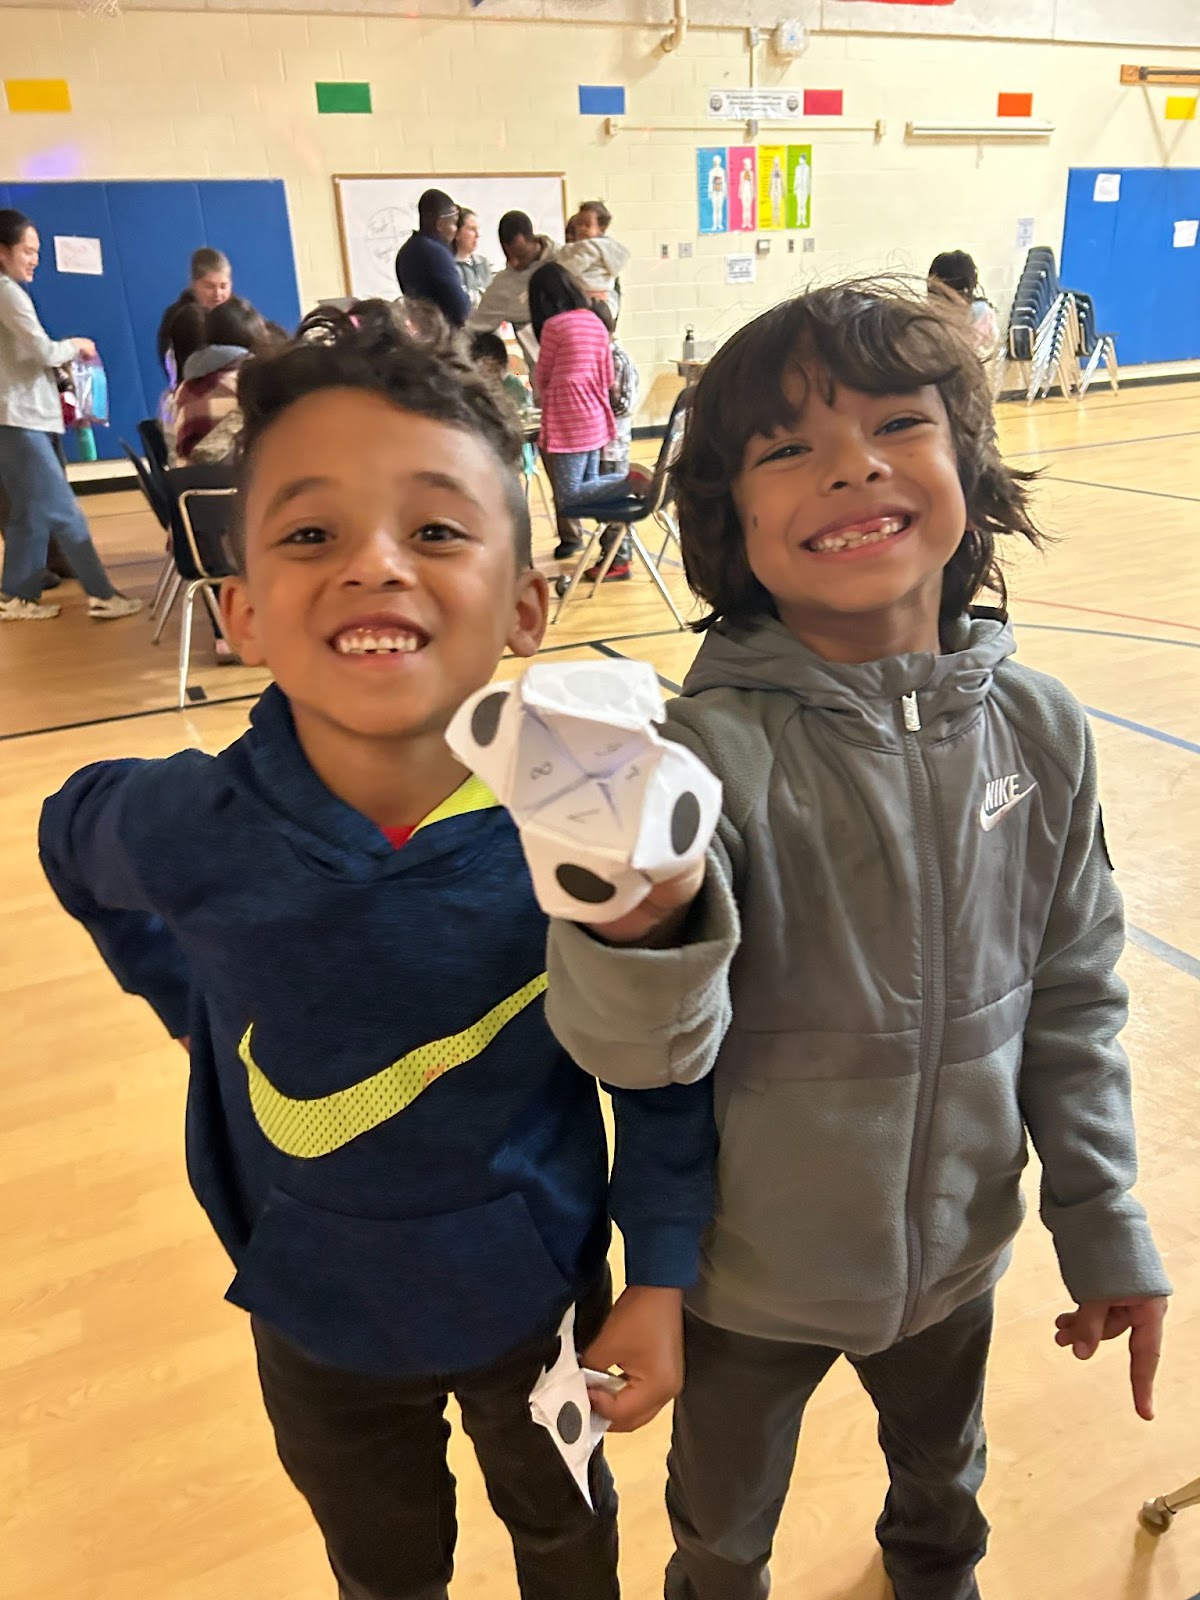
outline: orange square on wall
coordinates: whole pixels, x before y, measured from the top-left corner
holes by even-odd
[[[69,85],[65,79],[33,79],[29,80],[5,80],[4,85],[9,111],[13,113],[70,112],[71,104]]]
[[[1033,107],[1033,93],[1000,93],[998,97],[997,113],[998,117],[1028,117],[1032,115]]]

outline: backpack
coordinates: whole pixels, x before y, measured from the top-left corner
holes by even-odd
[[[614,382],[610,392],[610,403],[615,417],[625,417],[631,415],[637,404],[640,386],[637,370],[627,353],[618,343],[614,342],[612,346],[614,373]]]

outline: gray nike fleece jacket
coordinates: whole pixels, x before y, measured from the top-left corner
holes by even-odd
[[[690,1306],[702,1319],[739,1332],[872,1354],[938,1322],[999,1279],[1023,1214],[1020,1180],[1030,1136],[1043,1164],[1041,1210],[1075,1300],[1170,1292],[1143,1210],[1130,1193],[1136,1169],[1128,1065],[1119,1042],[1128,993],[1114,969],[1123,945],[1123,909],[1103,840],[1091,735],[1082,709],[1058,681],[1011,663],[1012,631],[1000,618],[980,612],[952,626],[945,655],[912,654],[855,666],[833,665],[808,652],[777,621],[709,631],[665,731],[695,751],[723,781],[724,807],[703,890],[679,949],[608,948],[571,923],[552,923],[547,1014],[558,1038],[584,1068],[609,1084],[637,1088],[698,1079],[712,1069],[720,1140],[718,1209]]]

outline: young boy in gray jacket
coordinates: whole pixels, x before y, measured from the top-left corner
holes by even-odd
[[[1001,534],[1038,541],[1023,480],[998,453],[987,376],[951,314],[892,288],[852,283],[815,291],[762,315],[719,351],[697,389],[677,479],[684,561],[691,586],[711,607],[706,637],[666,726],[723,780],[724,812],[706,864],[662,886],[618,924],[551,927],[548,1018],[569,1053],[606,1083],[642,1088],[713,1075],[719,1130],[719,1208],[688,1309],[685,1388],[677,1404],[667,1500],[677,1547],[667,1573],[667,1600],[758,1600],[770,1590],[767,1565],[807,1401],[840,1354],[849,1359],[878,1410],[891,1487],[876,1531],[897,1600],[972,1600],[989,1529],[976,1500],[984,1472],[983,1392],[995,1287],[1022,1219],[1020,1179],[1031,1137],[1043,1164],[1041,1205],[1075,1309],[1058,1318],[1057,1342],[1082,1358],[1128,1331],[1135,1407],[1148,1420],[1169,1284],[1137,1200],[1128,1064],[1118,1041],[1128,997],[1115,968],[1123,943],[1122,906],[1104,841],[1091,736],[1082,709],[1059,682],[1013,663],[1014,640],[1004,612],[969,609],[981,588],[1004,593],[994,548]]]

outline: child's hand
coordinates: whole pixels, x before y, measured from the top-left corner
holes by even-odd
[[[633,1431],[651,1420],[681,1390],[683,1379],[683,1293],[679,1289],[631,1285],[619,1297],[596,1340],[580,1356],[581,1365],[603,1372],[614,1366],[620,1369],[626,1380],[625,1387],[616,1395],[597,1388],[589,1391],[593,1409],[617,1432]]]
[[[674,942],[704,881],[706,864],[704,857],[676,877],[654,884],[646,898],[624,917],[602,924],[587,924],[593,934],[606,943],[617,945],[644,944],[653,947],[668,947]]]
[[[1129,1331],[1130,1377],[1135,1407],[1139,1416],[1148,1421],[1154,1419],[1153,1386],[1161,1352],[1163,1325],[1168,1303],[1166,1297],[1137,1298],[1083,1302],[1074,1312],[1061,1314],[1056,1320],[1056,1343],[1062,1347],[1072,1347],[1078,1360],[1087,1360],[1094,1354],[1100,1342],[1119,1337]]]

